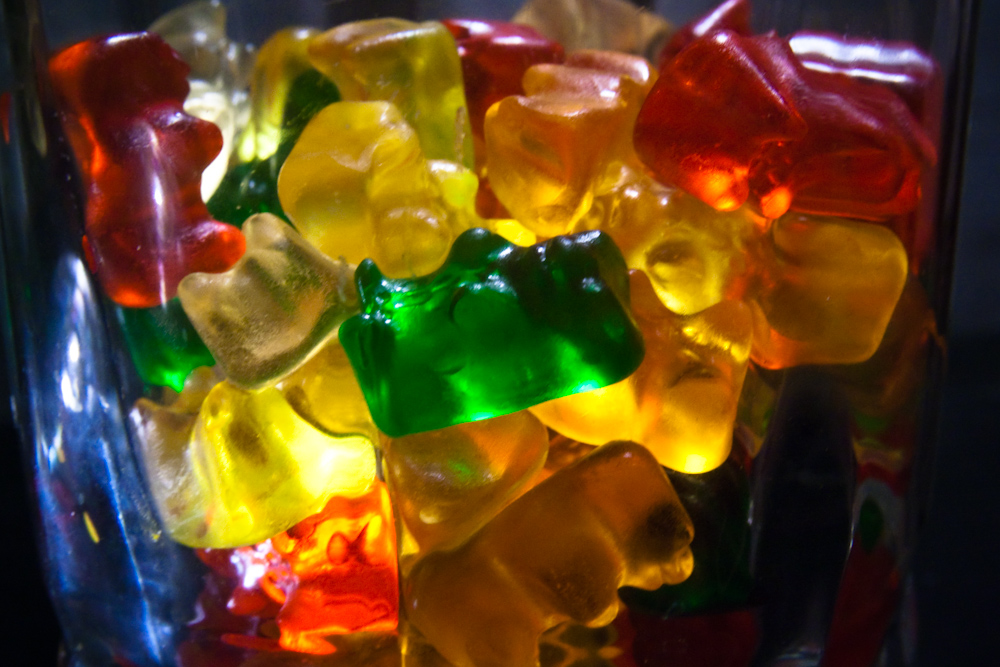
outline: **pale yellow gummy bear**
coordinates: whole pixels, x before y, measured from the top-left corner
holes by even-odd
[[[236,385],[248,389],[260,388],[276,381],[305,361],[329,338],[334,335],[341,322],[358,311],[358,302],[353,280],[354,267],[340,260],[334,261],[314,248],[287,224],[272,214],[262,213],[249,218],[243,226],[247,247],[245,254],[230,270],[220,274],[192,273],[181,281],[178,291],[185,312],[229,380]]]
[[[251,97],[252,103],[248,125],[240,136],[237,148],[241,162],[248,162],[254,159],[264,160],[273,155],[282,142],[285,107],[291,87],[297,77],[313,68],[306,53],[309,42],[319,32],[315,29],[298,27],[282,29],[273,34],[261,47],[256,58],[251,85]]]

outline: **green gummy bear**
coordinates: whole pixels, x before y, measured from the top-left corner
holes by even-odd
[[[175,298],[162,305],[152,308],[130,308],[115,306],[116,316],[121,326],[127,347],[140,377],[145,383],[160,386],[168,386],[179,392],[183,389],[185,380],[191,371],[200,366],[211,366],[215,364],[214,358],[199,336],[181,306],[179,299]]]
[[[530,247],[518,247],[483,229],[471,229],[458,236],[443,267],[432,274],[414,279],[386,279],[371,260],[364,260],[355,275],[362,311],[342,324],[338,335],[354,369],[376,425],[392,438],[506,414],[558,397],[606,386],[626,378],[639,366],[644,354],[643,338],[630,314],[627,272],[622,255],[608,236],[598,231],[558,237]]]
[[[309,120],[325,107],[340,100],[340,95],[335,85],[317,70],[311,69],[296,77],[290,88],[283,112],[282,136],[280,144],[274,154],[264,159],[255,159],[232,168],[226,173],[217,189],[206,204],[211,215],[216,219],[239,227],[252,215],[265,212],[274,214],[288,222],[279,200],[277,188],[277,179],[282,166]]]

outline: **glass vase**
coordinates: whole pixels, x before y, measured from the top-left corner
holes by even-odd
[[[912,664],[916,642],[908,567],[926,497],[942,365],[969,84],[973,2],[756,2],[750,18],[755,32],[792,36],[794,51],[816,71],[838,72],[895,90],[909,106],[937,154],[921,169],[915,210],[879,223],[893,231],[908,255],[906,282],[878,350],[862,363],[767,364],[752,356],[740,396],[731,452],[712,470],[665,469],[693,525],[694,570],[684,583],[652,588],[622,587],[620,613],[597,624],[562,622],[539,637],[540,665],[846,666]],[[234,594],[240,583],[213,568],[213,556],[176,542],[165,530],[130,413],[139,398],[162,398],[164,385],[180,390],[185,379],[155,378],[135,364],[136,349],[151,343],[132,313],[112,301],[94,276],[84,237],[88,193],[56,100],[48,63],[54,53],[95,35],[145,30],[179,2],[92,3],[27,0],[4,2],[0,24],[5,46],[6,90],[0,95],[2,199],[2,275],[7,344],[12,361],[12,404],[33,478],[48,587],[62,627],[70,666],[332,665],[448,665],[447,661],[411,638],[405,628],[336,636],[329,656],[280,646],[273,612],[240,610]],[[348,21],[387,15],[426,21],[457,16],[511,20],[521,3],[412,0],[272,3],[236,0],[226,3],[226,43],[205,58],[246,59],[278,29],[303,25],[323,30]],[[567,48],[622,48],[655,60],[674,29],[712,10],[715,2],[646,2],[647,16],[609,0],[586,2],[534,2],[528,21]],[[555,428],[551,433],[549,460],[577,455]],[[198,336],[180,329],[172,341]]]

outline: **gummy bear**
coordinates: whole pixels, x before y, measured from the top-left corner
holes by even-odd
[[[609,178],[596,190],[592,206],[579,222],[579,227],[599,229],[609,234],[621,250],[629,268],[642,270],[648,275],[659,298],[672,311],[681,315],[696,314],[724,300],[742,298],[742,286],[750,269],[749,253],[768,223],[744,208],[733,212],[719,212],[680,190],[662,185],[638,169],[622,165],[614,179]]]
[[[341,322],[356,311],[357,301],[351,280],[352,267],[341,261],[333,261],[311,246],[289,226],[273,215],[262,213],[250,218],[244,225],[248,248],[246,254],[227,272],[219,274],[192,273],[181,282],[178,292],[185,311],[231,382],[244,389],[256,389],[273,383],[303,363],[329,338],[334,335]]]
[[[751,524],[750,520],[751,498],[750,478],[744,461],[746,454],[738,443],[728,458],[715,470],[698,474],[689,474],[668,470],[667,475],[692,521],[695,534],[691,546],[696,565],[690,577],[680,584],[664,586],[654,591],[632,588],[621,588],[619,595],[631,611],[655,613],[661,616],[686,616],[748,606],[754,582],[750,570]]]
[[[641,168],[632,146],[632,136],[636,117],[656,75],[647,62],[639,57],[597,51],[571,52],[564,65],[544,64],[531,66],[524,75],[523,84],[527,96],[511,96],[494,105],[487,114],[485,125],[487,158],[490,186],[499,200],[520,222],[539,235],[548,236],[571,232],[589,209],[596,191],[611,172],[621,163]]]
[[[525,74],[523,83],[526,94],[530,96],[548,94],[583,99],[618,99],[628,111],[615,127],[619,135],[613,140],[607,155],[601,157],[601,163],[606,164],[613,160],[620,160],[632,166],[639,167],[639,162],[634,153],[632,137],[636,118],[644,100],[655,82],[656,72],[644,58],[616,52],[595,50],[580,50],[569,53],[563,65],[537,65],[530,68]]]
[[[733,210],[749,199],[767,218],[777,218],[788,210],[878,220],[909,212],[917,205],[921,169],[935,160],[934,147],[902,101],[888,89],[870,85],[835,74],[808,70],[798,61],[787,42],[772,34],[746,37],[720,29],[690,43],[666,65],[638,117],[634,140],[640,157],[662,182],[679,186],[719,210]]]
[[[750,25],[750,5],[748,0],[726,0],[705,14],[687,23],[674,33],[659,55],[657,65],[661,71],[669,65],[669,61],[693,41],[717,30],[727,30],[743,36],[751,36],[753,32]]]
[[[370,414],[362,392],[346,354],[339,342],[335,339],[329,341],[312,357],[296,370],[279,380],[275,386],[284,396],[296,413],[315,427],[327,433],[340,435],[361,434],[376,442],[379,436]]]
[[[929,132],[934,132],[940,122],[942,82],[940,67],[932,57],[909,42],[881,41],[830,33],[800,31],[788,36],[790,49],[808,70],[835,73],[870,83],[886,86],[898,95]]]
[[[379,100],[393,103],[416,132],[425,155],[430,159],[445,159],[473,168],[473,150],[459,57],[451,34],[442,24],[431,21],[420,23],[394,18],[379,18],[340,25],[318,36],[309,44],[309,57],[314,66],[335,82],[345,100],[364,101]]]
[[[897,236],[885,227],[847,219],[790,214],[775,221],[756,252],[757,277],[748,283],[746,298],[754,316],[754,332],[751,359],[764,368],[782,368],[807,364],[844,364],[861,362],[871,357],[878,348],[906,282],[907,262],[905,250]]]
[[[257,58],[253,80],[251,121],[239,139],[239,154],[243,161],[228,172],[214,195],[207,203],[209,210],[219,219],[239,226],[253,213],[269,212],[287,220],[278,196],[277,179],[284,162],[308,121],[324,107],[341,99],[333,83],[311,66],[306,55],[306,46],[317,31],[301,28],[290,28],[274,33],[262,47]]]
[[[558,63],[564,59],[563,45],[547,39],[532,28],[524,25],[479,19],[449,19],[442,22],[455,38],[462,67],[464,86],[472,132],[476,143],[477,168],[483,160],[484,122],[487,109],[507,96],[524,94],[522,79],[526,70],[536,63]]]
[[[398,622],[399,592],[396,558],[396,537],[390,500],[385,484],[376,480],[368,493],[357,497],[333,497],[320,513],[304,520],[285,532],[270,539],[288,573],[277,577],[274,585],[285,594],[276,620],[281,633],[280,646],[290,650],[318,654],[332,653],[335,647],[324,639],[324,635],[395,630]]]
[[[162,39],[152,34],[139,33],[86,40],[57,53],[48,65],[64,124],[78,162],[86,191],[85,248],[90,263],[109,297],[121,306],[150,307],[171,300],[182,277],[193,271],[217,272],[227,270],[244,252],[244,240],[238,229],[211,219],[200,195],[201,172],[219,152],[223,140],[216,126],[183,113],[182,105],[189,88],[185,78],[188,68]]]
[[[185,61],[191,68],[188,78],[192,89],[184,103],[185,112],[215,124],[223,134],[223,149],[203,173],[201,187],[202,197],[207,200],[216,189],[226,171],[236,134],[246,123],[249,110],[249,102],[246,90],[252,65],[253,47],[248,47],[228,39],[226,32],[227,11],[224,5],[206,0],[186,4],[162,16],[149,27],[149,32],[159,34]]]
[[[598,231],[558,238],[527,248],[519,248],[480,228],[464,232],[456,241],[444,266],[435,274],[412,280],[387,280],[370,259],[362,263],[355,274],[363,312],[342,324],[339,336],[357,374],[375,422],[383,432],[394,437],[507,414],[550,399],[611,384],[629,375],[643,359],[642,337],[627,311],[628,284],[622,257],[609,238]]]
[[[505,506],[530,488],[530,483],[545,461],[548,448],[548,433],[540,421],[525,410],[487,420],[457,425],[438,430],[396,438],[382,437],[381,444],[384,453],[383,466],[400,520],[407,533],[401,546],[401,565],[406,573],[411,555],[456,547],[488,521]]]
[[[511,20],[515,23],[528,25],[547,37],[561,43],[567,50],[594,49],[619,51],[651,58],[659,52],[672,30],[670,23],[657,14],[643,9],[626,0],[528,0]]]
[[[575,440],[598,445],[614,440],[633,440],[646,446],[664,466],[687,473],[700,473],[716,468],[728,457],[732,441],[734,420],[750,349],[752,321],[749,308],[737,301],[724,301],[696,315],[679,317],[661,304],[644,273],[632,270],[630,277],[632,310],[644,337],[646,354],[640,367],[625,380],[604,388],[561,398],[532,407],[531,411],[549,427]]]
[[[371,441],[362,436],[333,437],[315,429],[298,416],[274,387],[257,392],[246,392],[222,381],[205,394],[206,376],[194,373],[175,404],[162,406],[144,398],[138,400],[129,416],[139,436],[139,452],[148,476],[150,489],[164,528],[173,539],[191,547],[227,548],[260,542],[319,511],[334,495],[358,495],[367,491],[375,479],[375,455]]]
[[[340,102],[326,107],[310,121],[287,159],[278,180],[278,193],[287,216],[308,241],[331,257],[342,257],[353,264],[372,257],[390,277],[407,277],[429,273],[442,264],[454,238],[473,222],[469,218],[470,184],[461,174],[475,180],[475,176],[459,164],[451,171],[439,165],[434,171],[425,159],[415,132],[402,118],[396,108],[387,102]]]
[[[408,620],[429,644],[454,667],[505,667],[537,664],[539,636],[561,622],[571,620],[591,626],[608,624],[619,611],[617,589],[624,585],[655,588],[664,583],[678,583],[691,574],[691,522],[662,470],[650,453],[639,445],[621,442],[608,444],[558,472],[510,504],[463,545],[454,551],[434,552],[419,561],[404,582],[403,595]]]

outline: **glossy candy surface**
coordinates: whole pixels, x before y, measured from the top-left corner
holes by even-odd
[[[219,272],[228,269],[244,252],[244,240],[238,229],[211,219],[200,195],[201,172],[221,150],[223,140],[216,126],[183,113],[182,105],[190,87],[185,78],[188,68],[161,38],[151,34],[137,33],[87,40],[57,53],[48,65],[64,124],[78,162],[86,195],[85,241],[88,259],[108,296],[119,305],[138,308],[156,306],[174,297],[178,282],[191,271]]]
[[[185,311],[231,382],[246,389],[257,389],[273,383],[299,366],[333,335],[342,321],[356,312],[357,300],[351,280],[351,267],[342,261],[333,261],[307,243],[289,226],[276,217],[265,213],[251,218],[244,226],[248,247],[247,252],[233,268],[222,274],[191,274],[182,281],[179,292]]]
[[[333,495],[355,495],[365,492],[375,480],[375,454],[370,440],[362,436],[334,437],[317,430],[299,417],[274,387],[249,393],[222,381],[213,387],[211,374],[198,373],[189,378],[189,385],[173,405],[159,405],[148,399],[140,399],[132,409],[131,420],[140,438],[140,452],[160,518],[171,538],[192,547],[229,548],[262,541],[317,512]]]
[[[244,160],[228,171],[214,195],[207,203],[209,210],[219,219],[239,226],[253,213],[269,212],[287,219],[278,197],[277,179],[284,162],[308,121],[324,107],[340,99],[336,86],[307,62],[306,47],[317,31],[299,28],[282,30],[274,34],[261,48],[256,60],[251,92],[253,102],[249,123],[239,138],[238,155]]]
[[[207,200],[217,188],[226,171],[238,129],[245,125],[249,111],[249,100],[246,89],[253,62],[253,48],[229,39],[226,33],[227,11],[225,5],[207,0],[201,0],[181,6],[157,19],[148,30],[161,36],[182,58],[191,68],[188,78],[192,89],[184,103],[185,112],[216,125],[222,133],[223,143],[221,152],[203,172],[201,188],[202,196]]]
[[[862,584],[895,601],[895,543],[871,551],[871,502],[851,508],[855,478],[893,474],[893,492],[906,492],[924,368],[940,350],[918,257],[930,223],[941,75],[935,63],[909,44],[814,33],[752,35],[747,0],[730,0],[667,38],[665,24],[623,0],[528,1],[518,16],[537,27],[465,18],[427,24],[389,18],[276,32],[261,48],[253,74],[249,119],[239,120],[233,163],[207,209],[242,232],[210,218],[197,194],[201,170],[219,150],[218,132],[183,113],[186,67],[157,37],[141,34],[84,42],[53,57],[50,70],[87,191],[86,248],[101,279],[115,306],[144,391],[129,415],[130,436],[153,503],[143,523],[198,551],[210,571],[193,610],[194,587],[176,613],[191,621],[175,654],[179,667],[560,667],[665,664],[745,667],[823,646],[852,530],[856,538],[834,625],[842,662],[874,654],[892,609],[882,604],[852,616]],[[196,66],[188,105],[219,102],[220,123],[241,117],[237,46],[225,38],[221,7],[199,2],[156,23]],[[67,381],[60,410],[89,398]],[[97,545],[102,538],[87,514],[73,513]],[[55,467],[64,435],[58,432],[47,461]],[[65,507],[85,503],[74,486]]]
[[[362,434],[377,442],[378,433],[370,414],[362,392],[344,349],[336,339],[330,339],[307,361],[294,371],[281,379],[275,385],[292,407],[302,418],[322,431],[333,434]]]
[[[305,239],[332,258],[342,257],[352,264],[372,257],[391,277],[412,277],[432,272],[442,264],[455,237],[471,225],[471,197],[463,173],[474,181],[475,176],[459,164],[439,161],[454,168],[432,169],[413,128],[405,122],[396,107],[386,102],[342,102],[326,107],[310,121],[288,157],[278,179],[278,191],[284,211]]]
[[[531,27],[514,23],[474,19],[449,19],[442,22],[455,39],[462,66],[463,80],[471,127],[477,145],[483,142],[483,123],[487,110],[495,103],[508,96],[523,94],[522,79],[526,70],[536,63],[559,63],[565,58],[562,44],[547,39]],[[481,149],[476,149],[478,163]]]
[[[339,337],[353,365],[376,424],[388,435],[399,436],[510,413],[549,399],[611,384],[630,374],[643,358],[642,338],[626,310],[628,287],[624,264],[612,241],[597,231],[563,238],[521,249],[484,230],[475,228],[458,237],[444,266],[437,273],[414,280],[386,279],[370,259],[362,263],[355,275],[363,313],[342,324]]]
[[[473,149],[463,85],[461,65],[452,36],[442,24],[431,21],[420,23],[394,18],[381,18],[354,22],[334,28],[316,37],[309,45],[309,57],[314,66],[334,81],[345,100],[392,102],[416,132],[425,155],[430,159],[444,159],[473,167]]]
[[[530,488],[533,478],[545,461],[549,446],[549,435],[543,424],[525,410],[500,417],[397,438],[382,437],[384,468],[406,535],[401,546],[401,558],[457,546],[496,515],[501,509]],[[405,560],[402,564],[405,572],[409,565]]]
[[[646,354],[642,364],[628,379],[607,387],[554,400],[530,409],[548,426],[562,434],[585,443],[600,445],[613,440],[633,440],[646,446],[664,466],[683,472],[700,473],[718,467],[729,454],[736,411],[750,350],[752,321],[749,308],[737,301],[724,301],[696,315],[681,317],[667,310],[657,298],[644,274],[631,271],[631,306],[644,338]]]
[[[626,0],[527,0],[514,17],[513,22],[531,26],[545,36],[562,44],[567,50],[586,49],[614,50],[643,56],[649,58],[658,52],[671,30],[671,25],[662,17],[649,11],[637,9],[636,5]]]
[[[754,314],[753,361],[766,368],[778,368],[806,364],[856,363],[868,359],[878,348],[906,282],[907,262],[905,250],[897,236],[884,227],[846,219],[789,214],[775,222],[759,248],[757,282],[751,281],[748,301]]]
[[[403,585],[407,617],[423,638],[454,667],[525,665],[537,664],[539,635],[567,619],[593,626],[610,623],[618,612],[617,589],[624,584],[654,589],[664,583],[678,583],[691,575],[692,563],[689,545],[693,534],[691,523],[663,471],[648,451],[632,443],[612,443],[559,471],[514,502],[456,551],[433,553],[418,562]]]
[[[691,42],[664,67],[639,116],[635,137],[640,156],[662,182],[679,186],[719,210],[733,210],[748,200],[771,219],[790,210],[877,220],[909,212],[917,205],[921,166],[935,161],[934,147],[902,101],[890,91],[834,74],[807,69],[798,61],[787,42],[772,34],[748,37],[720,29]]]
[[[321,511],[259,545],[237,549],[230,557],[243,573],[241,584],[229,602],[230,608],[238,605],[258,590],[280,606],[275,619],[280,631],[280,647],[293,651],[322,655],[336,652],[335,646],[324,637],[359,632],[395,631],[397,625],[399,601],[395,534],[389,496],[384,483],[375,481],[368,492],[354,496],[338,496],[331,499]]]

